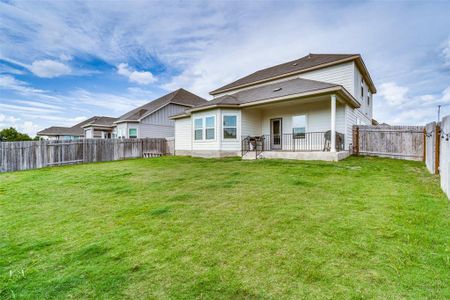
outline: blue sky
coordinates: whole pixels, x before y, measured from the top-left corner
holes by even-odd
[[[0,1],[0,128],[14,126],[32,135],[39,130],[52,125],[68,126],[94,115],[118,116],[133,108],[175,89],[182,87],[209,99],[208,92],[255,70],[301,57],[309,53],[361,53],[378,89],[374,99],[374,118],[392,124],[422,124],[437,119],[437,104],[447,105],[442,108],[443,114],[450,114],[450,1],[380,2],[245,1],[170,1],[159,2],[139,1]]]

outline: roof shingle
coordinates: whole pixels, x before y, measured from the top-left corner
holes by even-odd
[[[342,60],[361,57],[359,54],[311,54],[292,61],[267,68],[257,71],[247,76],[241,78],[233,82],[210,92],[211,95],[213,95],[242,86],[250,85],[262,81],[292,73],[300,73],[305,70],[322,65],[340,61]]]
[[[117,118],[113,118],[101,116],[94,116],[71,127],[52,126],[38,132],[37,135],[46,136],[58,136],[65,135],[80,136],[84,136],[84,131],[83,126],[91,124],[108,124],[109,121],[112,126],[112,120],[117,120]]]
[[[340,87],[340,85],[317,81],[299,78],[296,78],[288,80],[256,87],[240,91],[231,95],[227,95],[221,96],[198,106],[194,107],[195,108],[205,107],[215,105],[237,105],[275,98],[283,97],[291,95],[315,91],[321,90],[334,87]]]
[[[119,119],[115,122],[137,121],[145,115],[153,112],[170,103],[178,104],[183,105],[187,107],[192,107],[206,102],[208,101],[184,89],[180,88],[180,89],[165,95],[144,105],[134,109],[119,117]]]

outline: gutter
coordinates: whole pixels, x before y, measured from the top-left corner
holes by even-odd
[[[191,109],[182,114],[176,115],[169,117],[171,119],[177,119],[187,117],[189,117],[192,112],[201,111],[216,108],[241,108],[255,106],[263,104],[271,103],[289,100],[306,97],[314,95],[328,94],[329,93],[335,92],[342,97],[347,99],[350,104],[357,108],[361,107],[361,105],[342,85],[337,85],[337,86],[329,88],[317,90],[301,93],[293,94],[280,97],[264,99],[247,103],[239,104],[215,104],[208,106],[200,107]]]

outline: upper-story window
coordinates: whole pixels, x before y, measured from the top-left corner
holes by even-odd
[[[361,79],[361,98],[363,101],[364,97],[364,81],[365,80]]]
[[[367,101],[367,105],[370,106],[371,98],[371,94],[369,90],[368,92]]]
[[[237,116],[235,115],[224,115],[223,118],[223,138],[226,139],[236,139],[237,137]]]

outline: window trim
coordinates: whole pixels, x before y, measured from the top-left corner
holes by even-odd
[[[138,138],[139,134],[138,136],[138,128],[136,127],[128,127],[128,135],[127,133],[128,138]],[[136,137],[131,137],[130,134],[130,129],[135,129],[136,131]]]
[[[361,78],[361,100],[364,101],[364,80],[365,79]]]
[[[292,134],[293,135],[292,138],[295,139],[304,139],[306,138],[306,134],[308,131],[308,114],[304,113],[306,114],[292,115],[292,122],[291,126]],[[303,137],[295,137],[294,134],[294,128],[301,128],[299,127],[294,127],[294,125],[293,119],[297,116],[304,116],[305,118],[305,127],[304,125],[305,131],[305,136]]]
[[[204,135],[205,141],[215,141],[216,139],[216,116],[214,115],[209,115],[204,117]],[[213,129],[214,135],[215,136],[211,139],[208,139],[207,136],[207,129]],[[207,127],[207,124],[206,119],[208,118],[213,118],[213,127]]]
[[[192,127],[193,131],[193,135],[192,139],[195,143],[198,142],[202,143],[208,142],[212,142],[216,141],[217,137],[217,119],[215,114],[210,114],[212,115],[207,115],[195,117],[193,119],[193,123]],[[214,139],[207,139],[206,136],[206,128],[207,130],[206,123],[206,118],[210,118],[211,116],[214,120],[214,127],[208,127],[208,129],[214,129]],[[202,135],[202,139],[195,139],[195,134],[196,130],[201,130],[195,128],[195,120],[202,120],[202,129],[201,127]]]
[[[202,117],[195,117],[193,120],[193,138],[194,142],[203,141],[204,141],[204,124],[205,126],[204,122],[204,118]],[[202,136],[201,134],[201,139],[196,139],[196,132],[197,130],[201,130]],[[201,120],[201,128],[197,129],[196,126],[196,120]]]
[[[226,114],[222,114],[222,124],[221,128],[222,132],[222,140],[226,142],[227,141],[234,141],[238,140],[239,133],[238,130],[238,123],[239,119],[238,118],[238,114],[230,113],[224,113]],[[234,138],[225,138],[225,136],[224,132],[225,128],[234,128],[236,129],[236,137]],[[234,127],[232,126],[224,126],[224,121],[225,117],[235,117],[236,119],[236,124]]]

